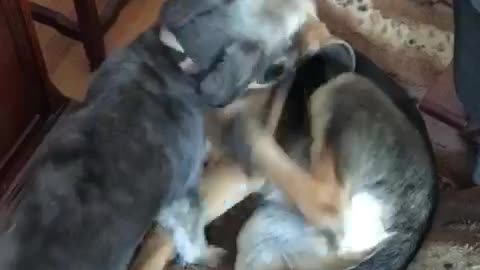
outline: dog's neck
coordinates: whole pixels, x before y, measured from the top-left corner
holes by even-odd
[[[200,72],[198,65],[194,61],[194,60],[187,55],[183,47],[178,40],[174,34],[165,26],[161,26],[159,36],[160,41],[166,46],[175,51],[179,57],[175,57],[177,64],[185,73],[190,75],[197,74]],[[265,89],[271,87],[273,83],[258,83],[257,81],[253,81],[249,84],[248,89]]]

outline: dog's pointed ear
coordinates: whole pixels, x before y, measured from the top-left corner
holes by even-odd
[[[328,77],[335,77],[343,73],[350,72],[354,72],[356,68],[356,55],[354,50],[350,44],[342,40],[334,39],[319,50],[318,54],[320,54],[325,64],[325,72]]]
[[[188,23],[193,19],[201,14],[206,13],[213,9],[217,8],[230,2],[230,0],[166,0],[166,2],[162,5],[160,15],[160,23],[165,26],[169,28],[176,28],[181,27]]]

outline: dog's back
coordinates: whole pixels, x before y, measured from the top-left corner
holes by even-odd
[[[435,179],[431,154],[420,132],[379,88],[369,80],[353,74],[344,74],[317,90],[310,99],[310,112],[314,141],[323,139],[323,147],[330,147],[335,155],[337,177],[351,190],[351,206],[345,218],[345,235],[339,245],[340,251],[360,251],[372,248],[376,249],[373,257],[359,265],[357,269],[400,269],[415,250],[425,230],[433,209],[435,189]],[[317,127],[318,121],[314,118],[329,112],[331,116],[326,126]],[[316,138],[316,132],[322,128],[327,128],[323,138]]]
[[[205,152],[202,112],[194,95],[195,91],[178,67],[165,58],[165,52],[155,33],[151,31],[140,36],[133,44],[103,64],[92,82],[87,103],[78,111],[62,120],[47,138],[43,147],[25,176],[27,186],[22,200],[12,219],[12,227],[0,237],[0,265],[2,270],[52,269],[93,270],[113,270],[126,269],[133,252],[161,206],[197,188],[197,177]]]

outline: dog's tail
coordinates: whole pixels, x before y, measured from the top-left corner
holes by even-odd
[[[373,250],[358,252],[350,252],[346,254],[322,257],[321,261],[309,266],[305,265],[304,266],[303,270],[347,270],[397,270],[404,269],[408,264],[415,253],[417,242],[416,238],[406,235],[396,234],[385,240],[383,244]]]
[[[416,253],[418,248],[419,238],[414,235],[404,234],[398,233],[387,239],[369,255],[363,256],[366,253],[349,256],[340,257],[335,260],[329,258],[325,263],[322,263],[321,269],[336,270],[386,270],[398,270],[405,269]]]

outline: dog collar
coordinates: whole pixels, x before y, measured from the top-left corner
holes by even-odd
[[[166,26],[162,26],[160,30],[159,38],[162,43],[182,56],[183,59],[177,61],[177,65],[186,73],[191,75],[194,74],[198,74],[200,70],[197,64],[193,60],[193,59],[187,56],[185,50],[176,37]],[[247,89],[267,89],[273,85],[273,83],[260,83],[257,81],[252,81],[247,87]]]
[[[177,52],[183,56],[183,60],[179,61],[177,64],[185,73],[189,74],[193,74],[198,73],[199,69],[198,67],[191,58],[187,56],[184,49],[178,41],[175,35],[166,27],[162,26],[160,30],[160,34],[159,37],[161,42],[168,47],[173,50]]]

